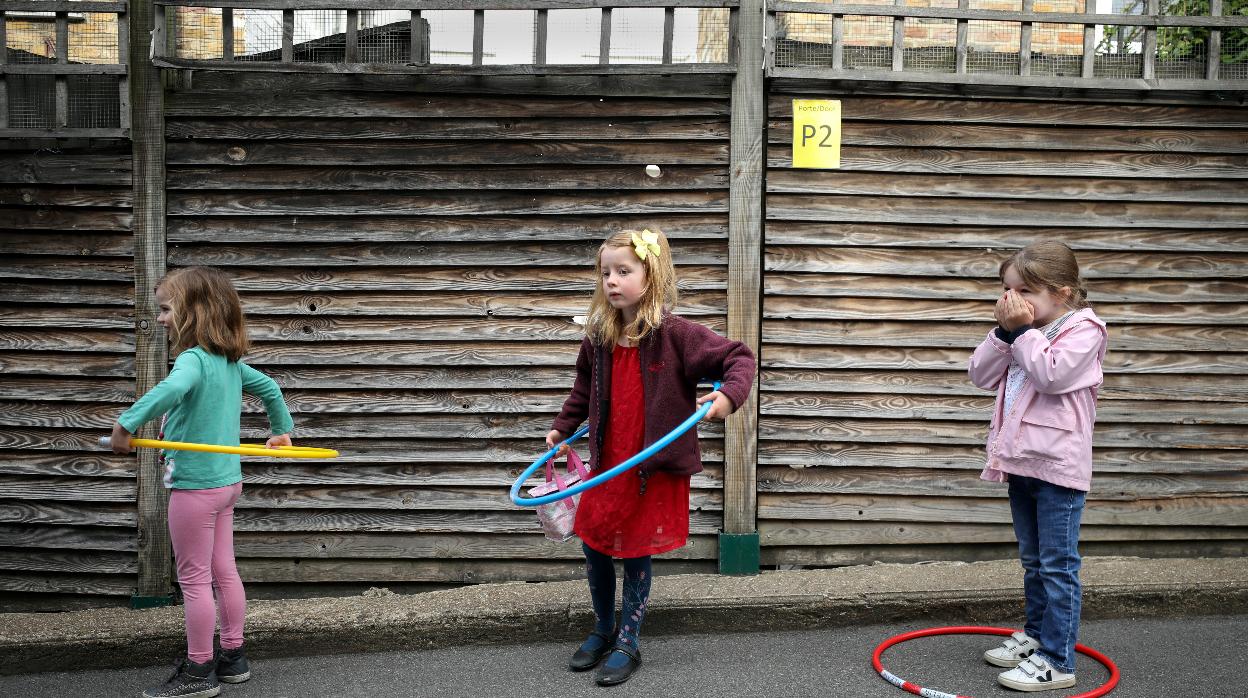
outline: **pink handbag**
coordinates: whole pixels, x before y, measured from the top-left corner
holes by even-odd
[[[546,539],[563,543],[573,536],[576,509],[579,502],[580,493],[563,499],[536,507],[536,512]],[[589,479],[589,472],[579,455],[570,448],[567,453],[567,465],[566,472],[561,474],[552,467],[554,456],[546,462],[545,483],[535,486],[529,490],[529,497],[538,497],[565,490],[578,483]]]

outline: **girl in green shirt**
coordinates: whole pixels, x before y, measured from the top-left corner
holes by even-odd
[[[273,436],[267,440],[267,447],[289,446],[293,423],[276,382],[240,361],[249,346],[240,300],[228,276],[214,268],[192,267],[173,271],[159,281],[154,293],[160,310],[156,321],[167,329],[176,359],[170,374],[119,417],[112,434],[112,448],[117,453],[130,453],[130,438],[144,423],[164,414],[162,439],[230,446],[239,446],[242,392],[254,394],[264,402]],[[168,522],[184,604],[189,654],[172,677],[163,684],[143,692],[148,698],[217,696],[220,691],[219,682],[240,683],[251,676],[243,650],[243,628],[246,605],[244,589],[236,567],[233,546],[233,513],[243,485],[239,455],[173,451],[164,453],[166,487],[172,489],[168,509]],[[214,656],[213,637],[218,612],[221,626],[221,652]]]

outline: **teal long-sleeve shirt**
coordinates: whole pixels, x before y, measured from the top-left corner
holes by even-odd
[[[239,361],[234,362],[196,346],[181,353],[167,377],[146,393],[118,418],[118,422],[132,434],[148,421],[167,413],[164,434],[166,440],[233,446],[240,444],[242,393],[246,392],[257,396],[264,402],[273,435],[285,434],[293,430],[293,423],[279,387],[271,378]],[[231,485],[242,480],[239,455],[182,451],[166,451],[165,487],[177,489],[207,489]]]

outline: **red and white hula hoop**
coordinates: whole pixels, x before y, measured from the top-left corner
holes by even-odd
[[[1011,635],[1014,631],[1010,629],[984,626],[951,626],[933,628],[903,633],[887,639],[876,647],[872,656],[872,665],[882,678],[907,692],[927,698],[969,698],[964,696],[921,687],[891,673],[884,668],[880,658],[883,652],[894,645],[916,638],[940,635],[960,634]],[[1088,656],[1105,666],[1110,674],[1109,679],[1101,686],[1091,691],[1075,695],[1069,698],[1098,698],[1107,694],[1115,688],[1120,678],[1118,667],[1107,657],[1094,649],[1078,643],[1075,648],[1078,653]]]

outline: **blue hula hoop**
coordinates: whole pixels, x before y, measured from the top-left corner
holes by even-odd
[[[567,489],[538,497],[524,498],[520,496],[521,486],[543,465],[556,454],[561,446],[571,443],[588,432],[588,425],[583,426],[562,442],[549,450],[536,460],[519,476],[510,489],[510,497],[513,503],[519,506],[538,506],[561,500],[597,486],[627,471],[652,456],[678,438],[699,422],[712,407],[714,401],[707,401],[692,415],[666,435],[638,453],[607,471]],[[718,391],[723,384],[719,381],[713,381],[712,391]]]

